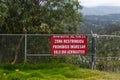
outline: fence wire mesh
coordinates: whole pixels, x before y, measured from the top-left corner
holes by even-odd
[[[18,46],[18,43],[21,37],[20,35],[13,36],[11,35],[0,35],[0,62],[3,63],[11,63],[14,59],[16,51],[16,47]],[[18,51],[19,55],[18,53],[18,60],[17,61],[18,63],[23,62],[24,58],[24,45],[25,47],[24,43],[24,39],[21,43],[20,47]]]
[[[114,37],[117,35],[110,37],[112,36],[104,36],[97,38],[97,45],[96,43],[97,47],[97,51],[96,49],[97,53],[96,51],[97,55],[96,53],[97,59],[96,58],[97,62],[97,64],[96,62],[97,66],[97,69],[112,72],[110,71],[115,72],[120,72],[120,44],[119,40],[120,42],[120,37],[118,36],[119,37]]]
[[[50,39],[51,35],[45,35],[39,34],[41,35],[27,35],[27,45],[26,49],[27,55],[26,53],[27,58],[27,62],[35,64],[40,63],[59,62],[63,62],[77,65],[84,68],[90,68],[91,66],[91,54],[92,56],[91,49],[91,35],[88,35],[88,55],[84,56],[78,55],[51,55],[50,52]],[[120,72],[120,42],[119,44],[120,38],[114,37],[98,37],[96,43],[96,54],[97,52],[95,59],[96,57],[96,69],[104,71],[115,72]],[[25,59],[25,37],[24,33],[23,35],[15,34],[17,35],[0,35],[0,63],[10,63],[15,59],[16,51],[16,49],[18,52],[17,63],[23,63]],[[18,50],[17,49],[17,47],[22,36],[24,36],[24,38],[21,43]]]

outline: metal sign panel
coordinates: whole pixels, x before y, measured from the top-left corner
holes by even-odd
[[[54,35],[56,36],[51,36],[51,54],[55,54],[66,55],[72,54],[73,55],[79,54],[77,55],[86,55],[87,53],[88,48],[87,47],[87,36],[83,35],[60,35],[62,36],[58,35],[59,36]]]

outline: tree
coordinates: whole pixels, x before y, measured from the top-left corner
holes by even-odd
[[[78,1],[79,0],[1,0],[0,7],[0,12],[1,10],[0,16],[2,17],[0,20],[1,25],[0,26],[0,33],[17,33],[21,34],[22,33],[77,33],[78,29],[78,26],[82,20],[82,14],[79,12],[82,7],[81,6]],[[16,63],[17,58],[19,49],[20,49],[21,43],[24,38],[22,36],[18,43],[16,47],[15,53],[15,57],[13,63],[13,64]]]
[[[3,26],[5,19],[7,16],[8,8],[5,4],[1,3],[0,4],[0,29],[2,25]]]
[[[6,11],[2,12],[7,14],[7,16],[1,16],[5,19],[4,20],[0,21],[2,24],[0,28],[0,33],[24,33],[24,29],[28,30],[27,31],[27,33],[75,33],[77,32],[78,26],[82,19],[82,16],[80,12],[79,14],[79,10],[82,8],[79,3],[78,0],[3,0],[5,1],[0,3],[2,4],[0,7],[3,8],[1,7],[7,8]],[[56,31],[57,29],[57,32]]]

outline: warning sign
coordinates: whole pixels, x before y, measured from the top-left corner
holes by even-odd
[[[87,53],[87,36],[81,35],[73,35],[69,36],[69,35],[58,36],[54,35],[56,36],[51,36],[51,54],[62,54],[60,55],[64,54],[67,55],[65,54],[70,54],[74,55],[78,54],[79,55],[86,55]]]

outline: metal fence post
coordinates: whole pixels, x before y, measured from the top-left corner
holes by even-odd
[[[24,59],[26,62],[27,58],[27,34],[25,34],[25,59]]]
[[[96,38],[95,34],[92,33],[92,45],[91,54],[92,52],[91,59],[91,68],[92,70],[96,69]]]

